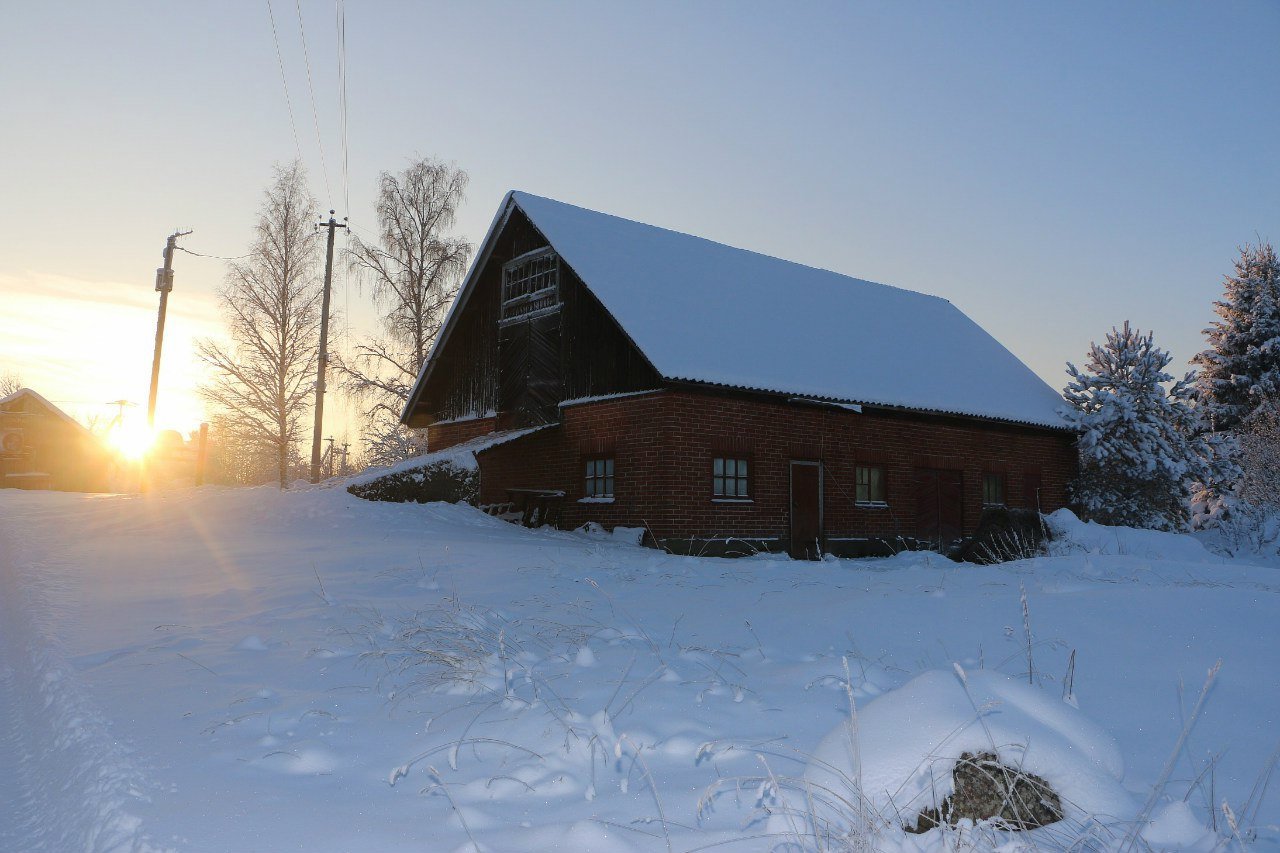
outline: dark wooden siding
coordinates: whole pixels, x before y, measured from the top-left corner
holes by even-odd
[[[583,284],[571,268],[566,265],[562,272],[563,320],[566,332],[563,336],[561,352],[564,383],[564,399],[575,399],[606,394],[655,389],[662,386],[661,377],[594,295]]]
[[[546,241],[519,211],[513,214],[495,242],[494,248],[479,274],[477,281],[434,365],[430,381],[424,391],[418,410],[427,413],[426,421],[451,420],[500,410],[498,325],[503,265],[514,256],[548,245]]]
[[[508,424],[543,424],[559,418],[558,405],[561,400],[657,388],[663,383],[659,375],[568,265],[562,263],[560,276],[561,310],[528,321],[499,327],[503,267],[509,260],[549,244],[520,211],[514,210],[498,236],[473,289],[439,354],[415,417],[419,422],[455,419],[495,412],[509,413]]]

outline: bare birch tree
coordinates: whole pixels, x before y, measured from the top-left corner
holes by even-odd
[[[471,246],[464,239],[446,234],[454,225],[468,180],[467,172],[437,160],[425,158],[412,161],[401,173],[380,175],[377,211],[380,239],[370,244],[353,235],[348,257],[352,269],[369,285],[382,314],[383,333],[355,346],[352,360],[337,365],[346,390],[365,404],[365,437],[370,462],[384,464],[422,451],[422,442],[398,425],[399,416],[442,324],[470,258]]]
[[[315,236],[316,202],[307,189],[305,169],[298,162],[276,169],[274,180],[267,189],[248,259],[230,265],[220,297],[230,343],[226,348],[209,339],[198,343],[198,355],[213,369],[214,379],[199,390],[203,397],[223,412],[226,431],[258,451],[268,451],[274,457],[281,489],[288,485],[290,462],[296,458],[302,420],[310,409],[317,361],[321,295],[317,272],[321,246]]]
[[[0,397],[6,397],[24,388],[21,377],[16,371],[6,370],[0,374]]]

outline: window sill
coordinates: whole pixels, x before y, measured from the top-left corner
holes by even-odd
[[[584,497],[577,500],[577,503],[582,504],[613,504],[615,499],[612,495],[607,497]]]
[[[858,508],[867,509],[888,509],[889,505],[883,501],[856,501],[854,505]]]
[[[753,504],[754,500],[750,498],[738,498],[714,497],[710,501],[719,504]]]

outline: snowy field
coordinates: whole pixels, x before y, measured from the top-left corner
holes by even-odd
[[[1280,781],[1264,793],[1257,784],[1280,739],[1280,568],[1215,558],[1189,538],[1077,526],[1061,555],[989,567],[953,564],[935,555],[811,563],[764,557],[732,561],[671,556],[601,534],[525,531],[460,506],[371,504],[333,488],[291,492],[207,488],[138,498],[0,491],[0,851],[235,851],[659,851],[795,849],[811,819],[869,827],[857,840],[880,850],[1035,849],[1280,850]],[[908,835],[897,829],[949,784],[931,763],[984,740],[1062,789],[1069,820],[1025,834],[976,829]],[[1165,772],[1209,671],[1222,663],[1176,763]]]

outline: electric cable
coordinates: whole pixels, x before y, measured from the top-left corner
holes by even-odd
[[[344,205],[348,215],[350,210],[349,197],[349,150],[348,117],[347,64],[345,41],[345,0],[336,0],[336,23],[338,46],[338,67],[340,82],[339,90],[340,108],[340,128],[342,144],[342,174]]]
[[[313,81],[305,32],[300,4],[300,0],[295,0],[295,5],[302,43],[315,130],[326,188],[327,198],[332,206],[333,196],[320,129]]]
[[[249,254],[238,256],[221,256],[196,252],[181,246],[175,246],[176,249],[190,255],[199,257],[229,261],[241,260],[252,256]]]
[[[270,0],[266,0],[275,48],[287,107],[298,160],[302,162],[302,153],[296,126],[296,121],[291,103],[279,40],[278,33]]]

